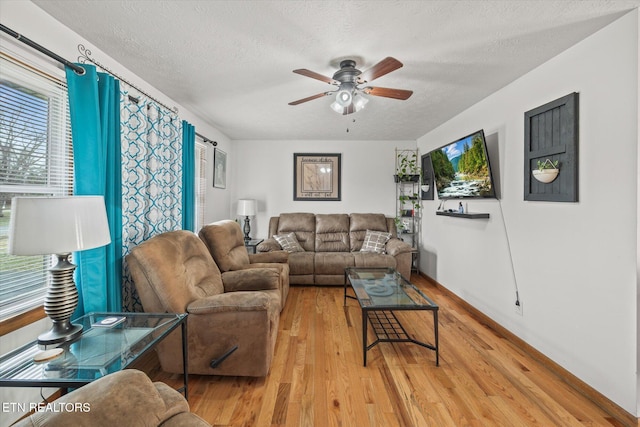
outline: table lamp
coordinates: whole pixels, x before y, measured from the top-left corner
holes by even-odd
[[[53,322],[51,330],[38,336],[38,343],[45,345],[54,344],[72,340],[82,333],[82,325],[73,325],[70,319],[78,304],[78,293],[73,277],[76,266],[68,260],[72,252],[95,248],[110,244],[110,235],[103,196],[72,196],[68,197],[16,197],[12,198],[8,246],[10,255],[43,255],[56,254],[58,263],[49,269],[50,279],[44,304],[45,312]]]
[[[250,231],[250,221],[249,216],[252,216],[256,214],[256,200],[250,199],[242,199],[238,201],[237,214],[241,216],[245,216],[244,223],[244,234],[245,232],[244,240],[248,241],[251,239],[249,235]]]

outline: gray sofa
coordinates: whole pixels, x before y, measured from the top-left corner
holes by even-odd
[[[293,233],[304,251],[289,253],[289,283],[296,285],[344,285],[344,268],[349,267],[393,267],[408,279],[410,275],[413,247],[397,238],[394,219],[387,217],[383,214],[365,213],[339,214],[284,213],[279,216],[270,218],[269,225],[269,237],[256,247],[258,252],[268,252],[284,249],[274,237]],[[390,233],[391,237],[385,244],[384,253],[368,252],[360,252],[368,230]]]

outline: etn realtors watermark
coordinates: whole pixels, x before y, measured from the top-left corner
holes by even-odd
[[[83,412],[90,412],[91,408],[91,403],[73,402],[64,403],[58,402],[42,403],[29,403],[7,402],[1,402],[1,413],[30,412],[43,412],[60,413]]]

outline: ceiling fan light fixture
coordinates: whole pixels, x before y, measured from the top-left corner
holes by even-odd
[[[331,78],[307,69],[299,69],[293,70],[294,73],[325,82],[338,87],[336,91],[331,91],[318,94],[289,103],[289,105],[298,105],[328,95],[337,94],[330,106],[336,113],[344,115],[352,114],[364,108],[369,100],[366,95],[403,100],[407,100],[414,92],[409,90],[380,87],[359,87],[359,85],[370,82],[402,67],[402,63],[393,57],[387,57],[364,72],[356,69],[356,61],[350,59],[340,60],[340,69],[334,73]]]
[[[339,104],[337,104],[339,103],[335,101],[331,103],[330,106],[336,113],[342,114],[344,109],[344,107]]]
[[[360,93],[358,93],[354,95],[353,100],[354,107],[356,112],[362,110],[360,109],[364,109],[366,105],[369,101],[369,99],[368,99]]]
[[[346,89],[343,89],[339,90],[336,96],[336,101],[334,101],[343,107],[347,107],[351,103],[353,99],[353,95],[351,90]]]

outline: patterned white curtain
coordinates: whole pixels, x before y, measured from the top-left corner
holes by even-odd
[[[176,114],[143,97],[134,96],[130,98],[128,89],[124,88],[121,92],[122,178],[123,257],[127,255],[133,247],[157,234],[182,228],[182,203],[181,199],[182,187],[182,141],[180,121]],[[132,282],[125,261],[122,293],[124,309],[128,311],[143,311],[138,295]]]

